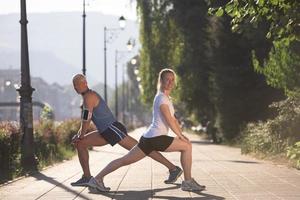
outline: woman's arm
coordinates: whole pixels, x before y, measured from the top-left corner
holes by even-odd
[[[172,131],[181,139],[182,139],[188,142],[189,141],[187,137],[185,137],[182,133],[182,131],[177,120],[174,116],[171,115],[169,108],[167,104],[161,104],[160,106],[160,110],[163,116],[167,122]]]

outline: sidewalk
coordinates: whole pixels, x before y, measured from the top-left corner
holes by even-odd
[[[132,200],[159,199],[169,199],[176,200],[191,199],[208,200],[235,199],[246,200],[251,199],[272,200],[277,199],[300,200],[300,171],[295,169],[290,169],[284,166],[276,166],[268,162],[259,160],[246,156],[240,154],[240,149],[218,145],[214,145],[201,140],[197,135],[188,135],[193,143],[193,159],[192,176],[201,184],[205,184],[207,189],[204,191],[195,193],[181,191],[180,186],[183,176],[174,184],[169,185],[162,183],[168,174],[167,168],[149,158],[145,158],[139,162],[133,164],[119,169],[106,177],[105,182],[106,186],[112,187],[112,191],[108,193],[91,193],[86,187],[72,187],[70,183],[80,178],[82,174],[80,166],[77,158],[58,164],[43,171],[31,177],[24,178],[4,186],[0,187],[0,199],[5,200],[20,199],[24,200],[29,199],[102,199]],[[96,148],[90,152],[90,163],[92,175],[96,173],[112,160],[124,155],[127,151],[118,146],[113,148],[108,146]],[[162,153],[174,163],[180,165],[180,153]],[[129,134],[138,139],[145,129],[141,128]]]

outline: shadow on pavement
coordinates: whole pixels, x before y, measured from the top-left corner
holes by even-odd
[[[113,199],[120,200],[128,199],[133,200],[153,199],[152,198],[158,199],[179,200],[193,199],[198,200],[222,200],[226,198],[205,193],[206,192],[193,192],[200,195],[202,195],[202,197],[174,197],[170,196],[156,195],[157,192],[163,191],[167,190],[180,189],[180,184],[172,184],[176,186],[173,186],[150,190],[133,190],[119,191],[113,192],[115,191],[107,192],[101,192],[90,189],[89,188],[90,193],[102,195]]]
[[[84,195],[80,194],[80,192],[73,190],[68,187],[64,185],[63,186],[63,182],[67,180],[67,179],[62,182],[59,182],[55,180],[51,177],[49,177],[39,172],[30,175],[38,180],[42,180],[50,183],[55,186],[53,187],[35,199],[38,199],[45,195],[50,191],[54,189],[55,187],[59,187],[69,192],[74,194],[74,196],[79,197],[83,199],[84,199],[88,200],[89,198]],[[68,178],[69,179],[73,177]]]
[[[216,145],[216,144],[209,140],[199,140],[201,141],[195,140],[191,140],[192,145],[193,144],[206,145]]]
[[[225,160],[223,161],[230,162],[240,163],[249,164],[260,164],[260,162],[251,161],[237,160]]]

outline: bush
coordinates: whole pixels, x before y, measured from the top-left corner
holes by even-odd
[[[299,141],[294,144],[294,145],[287,148],[287,157],[291,160],[295,162],[295,164],[296,168],[300,169],[300,141]]]
[[[48,119],[42,121],[34,126],[34,138],[35,154],[38,160],[39,168],[41,168],[45,166],[61,160],[69,158],[75,154],[74,148],[71,143],[71,139],[73,135],[77,133],[80,125],[80,120],[70,120],[58,123]],[[21,170],[22,172],[20,159],[21,155],[20,148],[20,136],[19,127],[16,123],[6,122],[0,124],[0,183],[10,180],[18,176],[22,175]]]
[[[57,161],[60,161],[69,157],[68,155],[71,155],[70,151],[74,151],[74,147],[71,143],[71,138],[72,140],[73,135],[77,133],[80,126],[80,120],[69,120],[61,122],[57,122],[55,123],[51,120],[44,120],[36,126],[35,131],[35,152],[39,162],[40,167],[51,164]]]
[[[19,128],[17,124],[16,123],[2,122],[0,124],[0,164],[1,162],[0,169],[1,173],[0,174],[0,183],[4,182],[3,181],[12,179],[16,176],[20,174],[20,137]]]
[[[242,153],[249,153],[278,154],[289,152],[286,154],[290,158],[299,160],[299,155],[296,153],[299,149],[299,143],[295,143],[300,141],[300,97],[290,97],[285,100],[280,102],[274,103],[270,106],[277,108],[278,114],[274,119],[270,119],[266,122],[262,122],[252,123],[247,125],[243,132],[242,147]]]

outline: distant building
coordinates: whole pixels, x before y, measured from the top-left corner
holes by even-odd
[[[35,91],[33,92],[32,101],[38,101],[36,102],[46,103],[50,105],[54,111],[55,120],[62,120],[70,118],[78,117],[80,114],[80,98],[74,91],[71,86],[62,86],[55,83],[50,85],[41,78],[31,77],[31,84]],[[3,70],[0,70],[0,102],[19,102],[19,94],[16,90],[20,85],[20,70],[12,69],[7,69]],[[4,106],[6,107],[0,106],[0,121],[7,120],[12,120],[19,121],[19,106],[15,107],[9,106],[10,107]],[[34,120],[39,120],[42,109],[38,107],[34,106],[33,109],[33,116]]]

